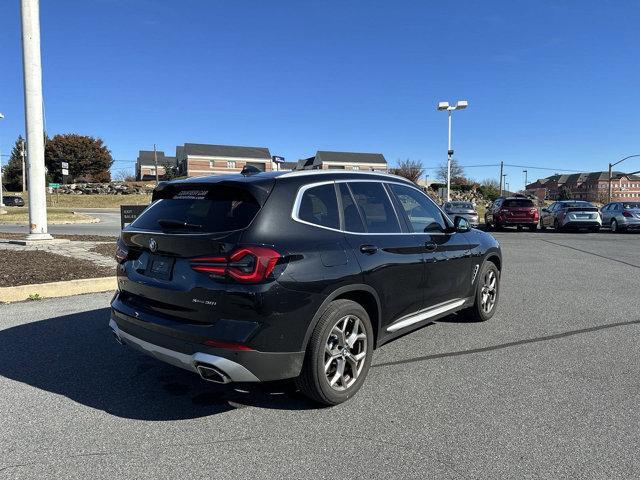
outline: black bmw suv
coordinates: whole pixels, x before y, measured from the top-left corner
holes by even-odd
[[[154,192],[151,206],[121,233],[117,246],[118,290],[112,301],[110,327],[118,340],[173,365],[198,373],[203,379],[216,382],[253,382],[295,378],[301,391],[318,402],[331,405],[345,401],[362,386],[376,347],[457,310],[477,320],[486,320],[494,314],[498,300],[502,260],[499,244],[491,235],[471,228],[463,217],[452,222],[432,200],[410,182],[394,175],[324,170],[288,172],[256,173],[193,178],[161,184]]]

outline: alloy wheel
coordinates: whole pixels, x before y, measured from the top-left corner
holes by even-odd
[[[611,222],[611,231],[614,233],[616,233],[618,229],[617,221],[614,218]]]
[[[496,273],[492,270],[486,272],[483,280],[483,284],[481,290],[481,308],[485,313],[489,313],[494,308],[497,296],[497,290],[498,286]]]
[[[364,324],[356,315],[348,315],[338,320],[329,333],[325,346],[324,363],[324,369],[326,380],[333,389],[340,391],[346,390],[356,382],[364,366],[367,353],[367,336]]]

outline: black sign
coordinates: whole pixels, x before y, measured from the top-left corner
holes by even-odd
[[[121,211],[121,228],[123,228],[134,221],[134,220],[140,216],[143,211],[147,208],[147,205],[121,205],[120,209]]]
[[[272,161],[276,163],[283,163],[285,160],[285,158],[281,156],[272,156]]]

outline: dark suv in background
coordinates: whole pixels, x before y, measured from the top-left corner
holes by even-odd
[[[510,227],[514,226],[521,230],[524,226],[532,231],[536,231],[539,218],[538,210],[533,201],[525,197],[498,197],[485,213],[485,224],[487,228],[492,228],[499,230],[505,227]]]
[[[330,171],[295,171],[193,178],[161,184],[153,193],[153,204],[122,233],[117,245],[118,290],[112,302],[110,326],[117,339],[166,362],[200,374],[203,379],[218,382],[251,382],[295,378],[303,393],[323,404],[338,404],[360,389],[369,368],[374,348],[441,317],[462,310],[473,319],[486,320],[494,314],[498,300],[501,259],[500,247],[492,236],[470,228],[464,217],[453,222],[421,191],[405,179],[387,174]]]

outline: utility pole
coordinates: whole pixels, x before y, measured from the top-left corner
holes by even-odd
[[[527,170],[523,170],[524,176],[525,174],[524,187],[524,191],[526,192],[528,180],[527,182],[528,171]]]
[[[47,232],[47,219],[45,181],[44,141],[42,78],[40,39],[39,0],[21,0],[22,40],[25,112],[27,145],[29,149],[27,171],[29,178],[29,218],[30,232],[26,240],[48,240],[53,238]]]
[[[0,153],[0,210],[4,207],[3,198],[2,169],[2,159],[1,150]],[[0,112],[0,119],[4,119],[4,115]]]
[[[155,143],[153,147],[154,155],[155,175],[156,179],[156,186],[158,185],[159,181],[158,167],[157,158],[156,144]]]
[[[503,196],[503,173],[504,163],[502,160],[500,163],[500,175],[499,179],[500,187],[500,196]]]
[[[26,190],[26,179],[25,158],[25,144],[24,139],[22,139],[20,145],[20,150],[22,169],[22,193],[24,194]]]
[[[506,173],[502,175],[503,180],[502,181],[502,185],[504,188],[502,192],[501,191],[501,196],[503,196],[503,194],[507,194],[506,183],[506,178],[507,174]]]

